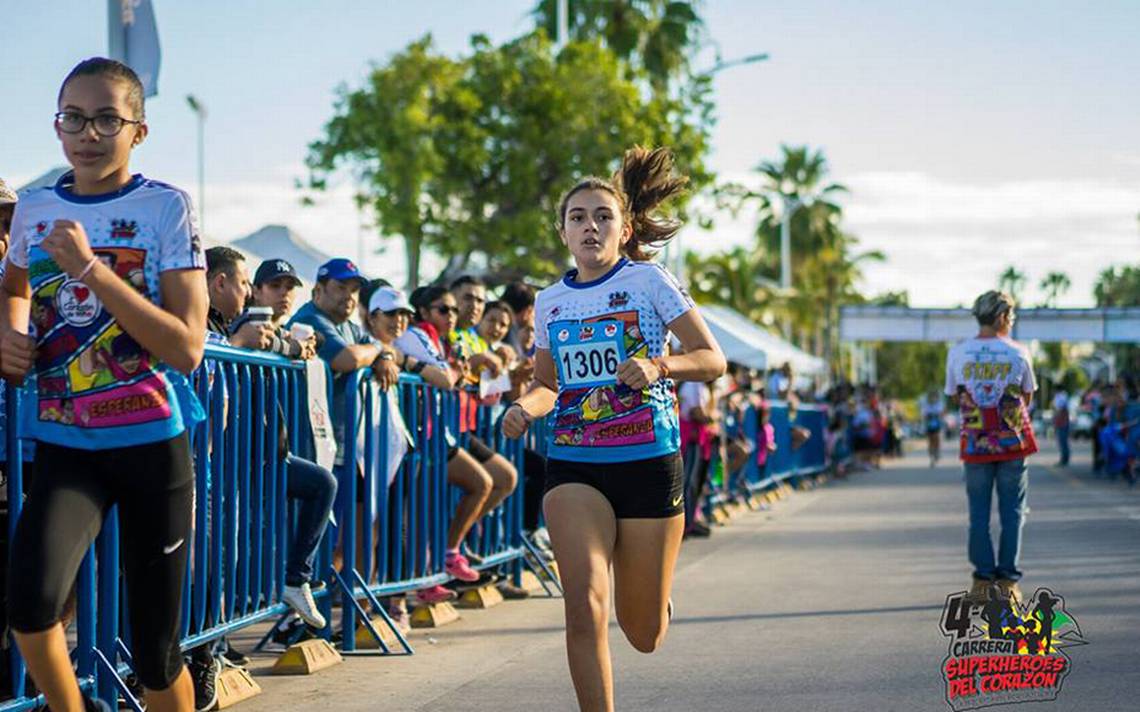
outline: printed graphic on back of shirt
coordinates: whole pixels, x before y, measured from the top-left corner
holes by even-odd
[[[156,372],[154,359],[136,340],[124,332],[89,287],[64,273],[39,245],[29,251],[29,279],[33,286],[31,305],[32,326],[37,337],[37,369],[39,373],[39,420],[92,428],[132,425],[167,419],[172,415],[165,383]],[[147,256],[146,250],[126,247],[98,247],[94,253],[121,278],[145,296],[144,268]]]
[[[963,454],[970,457],[983,457],[1022,452],[1031,453],[1037,449],[1033,439],[1019,374],[1012,372],[1016,365],[1003,354],[996,354],[982,349],[972,353],[960,366],[959,378],[973,387],[961,384],[957,387],[963,445]]]
[[[614,447],[655,443],[656,437],[653,409],[648,389],[634,390],[622,383],[584,388],[565,388],[560,391],[556,407],[553,430],[554,444],[563,446]],[[642,335],[636,310],[594,316],[580,321],[563,321],[550,324],[552,344],[557,340],[557,331],[578,324],[587,324],[610,320],[621,321],[624,325],[624,344],[627,357],[648,358],[648,345]]]

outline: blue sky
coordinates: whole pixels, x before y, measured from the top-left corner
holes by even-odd
[[[808,143],[826,150],[834,179],[849,185],[849,227],[870,248],[883,249],[891,260],[867,271],[866,292],[907,289],[917,305],[948,305],[968,300],[1013,261],[1035,281],[1052,269],[1068,270],[1075,284],[1066,304],[1087,305],[1095,273],[1113,263],[1134,262],[1140,234],[1140,143],[1134,119],[1140,115],[1140,53],[1135,46],[1140,4],[1131,0],[937,3],[869,0],[857,3],[816,0],[789,3],[706,0],[702,11],[725,59],[766,51],[771,61],[727,70],[715,79],[719,116],[712,163],[723,177],[745,179],[758,161],[777,155],[779,143]],[[292,181],[301,175],[305,148],[331,114],[335,87],[360,83],[369,66],[430,31],[443,52],[462,53],[472,32],[503,41],[529,29],[529,2],[512,0],[331,2],[223,0],[155,0],[163,51],[160,93],[147,104],[152,136],[136,156],[137,169],[196,191],[194,120],[183,98],[193,92],[209,107],[206,227],[211,238],[237,238],[268,222],[285,222],[323,250],[356,256],[358,235],[368,236],[366,266],[389,275],[399,249],[394,243],[385,255],[370,254],[377,244],[351,206],[347,184],[312,208],[300,208]],[[79,58],[106,52],[105,3],[101,0],[55,0],[6,6],[1,89],[0,175],[15,180],[31,178],[61,160],[50,123],[59,81]],[[748,240],[750,221],[724,218],[712,234],[687,231],[684,246],[707,251]],[[713,64],[711,49],[699,61]]]

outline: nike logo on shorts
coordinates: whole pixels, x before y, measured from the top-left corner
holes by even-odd
[[[678,506],[681,502],[683,498],[683,496],[678,496],[677,498],[673,499],[672,504],[673,508],[674,507]]]
[[[172,554],[175,551],[184,543],[184,539],[180,539],[172,544],[168,546],[163,547],[163,554],[166,555]]]

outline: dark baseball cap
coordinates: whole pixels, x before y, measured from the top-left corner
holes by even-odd
[[[255,286],[260,286],[279,277],[290,277],[297,287],[302,286],[302,282],[297,274],[295,269],[288,261],[281,259],[270,259],[262,262],[257,269],[255,275],[253,282]]]
[[[367,278],[361,274],[354,262],[348,259],[342,258],[335,258],[328,261],[319,267],[317,275],[317,281],[330,278],[340,281],[345,281],[353,279],[359,280],[362,285],[367,282]]]

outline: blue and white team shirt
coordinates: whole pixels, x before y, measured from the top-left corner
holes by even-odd
[[[539,293],[536,302],[536,347],[549,350],[555,363],[560,387],[551,423],[548,457],[572,461],[608,463],[653,458],[678,451],[680,442],[674,383],[665,378],[637,391],[617,381],[616,366],[629,357],[650,358],[661,356],[668,336],[668,325],[694,307],[692,300],[671,274],[655,263],[630,261],[624,258],[606,274],[591,282],[575,283],[576,270],[569,271],[562,280]]]
[[[30,331],[37,344],[36,364],[38,401],[30,431],[35,439],[75,448],[96,450],[131,446],[169,439],[183,432],[188,424],[184,413],[196,412],[196,402],[184,376],[168,368],[125,332],[88,286],[64,273],[41,246],[56,220],[67,219],[82,223],[95,255],[150,302],[162,307],[159,275],[172,270],[205,269],[205,261],[188,194],[177,188],[136,175],[122,188],[110,194],[83,196],[72,193],[73,175],[69,172],[54,185],[28,193],[17,205],[13,221],[9,257],[10,264],[27,270],[32,293]]]

